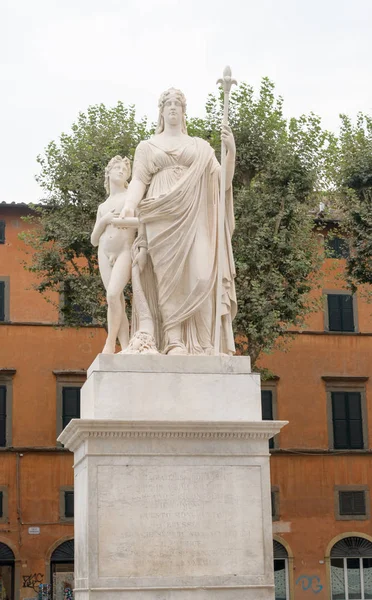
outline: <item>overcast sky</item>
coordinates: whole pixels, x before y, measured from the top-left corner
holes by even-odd
[[[0,0],[0,163],[2,186],[0,201],[35,202],[43,195],[33,179],[38,169],[36,157],[51,140],[68,131],[78,112],[95,103],[114,105],[120,99],[126,104],[136,104],[138,116],[147,115],[152,121],[156,117],[158,95],[169,86],[181,87],[187,98],[189,116],[203,116],[206,95],[216,89],[216,82],[226,64],[230,64],[236,79],[258,86],[262,76],[268,76],[276,83],[277,91],[284,97],[286,114],[293,116],[313,111],[321,116],[325,127],[337,131],[339,112],[355,115],[359,111],[372,112],[372,0],[366,0],[30,0]]]

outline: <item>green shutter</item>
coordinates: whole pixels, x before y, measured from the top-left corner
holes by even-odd
[[[0,223],[0,244],[4,244],[5,242],[5,221],[1,220]]]
[[[6,447],[6,393],[7,391],[6,386],[2,385],[0,388],[0,447]]]
[[[63,430],[67,425],[71,419],[80,418],[80,387],[64,387],[62,391],[62,420]]]
[[[5,321],[5,283],[4,281],[0,281],[0,320],[1,322]]]

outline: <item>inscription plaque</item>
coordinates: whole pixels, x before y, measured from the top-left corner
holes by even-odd
[[[99,559],[99,577],[187,576],[263,574],[263,528],[252,527],[252,523],[262,523],[261,492],[261,475],[259,466],[218,466],[168,465],[134,466],[97,466]]]

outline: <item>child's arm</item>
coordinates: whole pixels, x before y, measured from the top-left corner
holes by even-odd
[[[99,206],[97,213],[96,222],[93,230],[91,236],[91,242],[93,246],[98,246],[100,238],[107,226],[112,220],[114,216],[115,210],[114,208],[103,216],[101,215]]]

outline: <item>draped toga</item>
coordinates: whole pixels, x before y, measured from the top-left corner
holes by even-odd
[[[168,331],[176,325],[182,325],[182,341],[190,354],[211,353],[213,346],[216,315],[216,289],[218,258],[217,243],[220,166],[210,145],[203,139],[188,137],[180,141],[175,139],[176,147],[168,151],[157,145],[156,138],[141,142],[136,150],[133,167],[133,179],[140,179],[147,187],[145,196],[138,205],[138,214],[142,231],[136,241],[137,247],[147,242],[149,259],[141,277],[142,284],[155,326],[155,337],[159,349],[163,351],[169,342]],[[235,271],[231,242],[234,224],[232,190],[226,191],[226,206],[225,210],[223,280],[221,330],[221,352],[231,354],[235,349],[232,327],[232,320],[236,314]],[[139,319],[134,315],[134,333]]]

